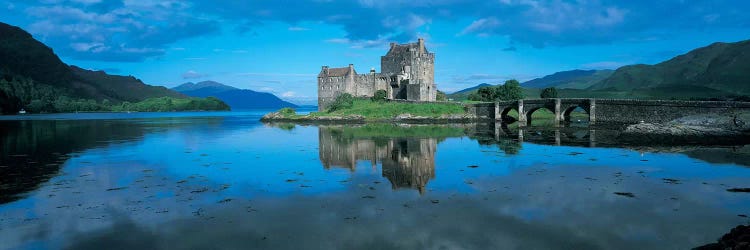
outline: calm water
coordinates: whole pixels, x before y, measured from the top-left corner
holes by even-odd
[[[727,192],[730,187],[750,187],[750,146],[718,147],[652,147],[618,144],[616,131],[577,128],[520,130],[488,124],[431,126],[382,125],[310,126],[258,123],[262,112],[229,112],[223,113],[125,114],[81,114],[32,116],[33,121],[4,116],[0,124],[0,248],[107,249],[116,246],[131,249],[172,248],[351,249],[685,249],[712,242],[738,224],[747,223],[750,212],[750,194]]]

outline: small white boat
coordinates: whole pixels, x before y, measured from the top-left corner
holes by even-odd
[[[22,109],[17,113],[22,114],[26,114],[26,111],[23,109]]]

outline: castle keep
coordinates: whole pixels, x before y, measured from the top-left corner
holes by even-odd
[[[430,53],[425,47],[423,38],[419,38],[417,43],[399,44],[391,43],[390,48],[386,55],[381,57],[381,73],[377,73],[372,68],[368,74],[357,74],[352,64],[343,68],[330,68],[324,65],[318,76],[318,110],[323,111],[334,101],[337,96],[343,93],[348,93],[356,97],[372,97],[377,90],[385,90],[387,99],[396,99],[420,101],[435,101],[437,90],[434,81],[434,53]]]

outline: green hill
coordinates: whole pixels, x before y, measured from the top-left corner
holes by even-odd
[[[464,100],[468,99],[468,95],[475,92],[481,87],[488,86],[493,86],[493,85],[485,83],[481,83],[481,84],[468,88],[457,91],[453,93],[447,95],[448,98],[451,98],[455,100]]]
[[[540,88],[554,87],[560,89],[583,89],[588,88],[593,85],[610,76],[615,70],[571,70],[569,71],[565,71],[559,72],[539,78],[538,78],[522,83],[523,88]]]
[[[107,111],[112,110],[115,105],[126,103],[140,102],[156,98],[164,98],[183,99],[188,97],[164,87],[148,85],[132,76],[123,76],[109,75],[102,71],[92,71],[65,64],[60,59],[49,47],[33,38],[29,33],[19,28],[0,22],[0,114],[11,114],[23,108],[33,112]],[[224,107],[229,107],[216,99],[204,99],[192,98],[190,104],[183,107]],[[166,111],[175,106],[159,107],[148,107],[138,106],[147,111]],[[166,100],[162,103],[173,103]]]
[[[521,83],[521,85],[525,90],[525,95],[531,98],[539,96],[540,89],[548,87],[554,87],[560,89],[572,89],[566,92],[579,92],[574,90],[586,89],[611,75],[615,71],[611,70],[572,70],[570,71],[563,71]],[[487,86],[495,86],[487,83],[483,83],[478,85],[458,91],[448,95],[448,98],[452,98],[454,100],[467,100],[469,95],[477,91],[480,87]]]
[[[705,47],[699,48],[661,63],[653,65],[646,65],[642,64],[626,66],[619,68],[609,77],[590,87],[591,90],[627,91],[640,92],[648,92],[652,95],[663,95],[675,97],[687,97],[683,94],[700,94],[705,91],[720,95],[750,95],[750,40],[733,43],[715,43]],[[698,93],[670,93],[674,91],[680,91],[684,88],[690,90],[697,90]]]

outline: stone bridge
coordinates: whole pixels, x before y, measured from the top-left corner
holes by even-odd
[[[571,112],[578,108],[582,109],[589,115],[589,124],[606,123],[637,123],[641,121],[653,123],[667,122],[685,116],[703,114],[715,114],[732,116],[739,111],[750,111],[750,102],[700,101],[658,100],[603,99],[561,98],[552,98],[548,99],[528,99],[513,101],[504,101],[492,103],[467,104],[468,112],[480,118],[498,120],[505,120],[509,111],[514,110],[518,112],[518,118],[519,126],[526,126],[531,124],[531,117],[534,112],[541,109],[546,109],[554,113],[554,123],[558,125],[562,122],[569,122]]]

